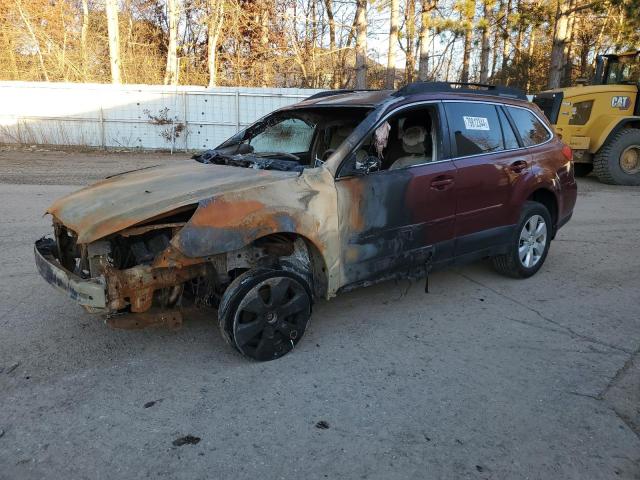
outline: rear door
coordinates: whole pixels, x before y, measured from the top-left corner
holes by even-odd
[[[452,101],[444,103],[448,122],[455,165],[458,169],[457,190],[457,206],[455,231],[456,241],[456,257],[495,246],[507,242],[511,231],[511,199],[517,182],[523,181],[524,176],[530,169],[530,155],[520,144],[500,106],[496,104],[470,101]]]

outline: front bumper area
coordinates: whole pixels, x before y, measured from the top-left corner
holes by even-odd
[[[44,237],[35,242],[34,249],[35,262],[41,276],[50,284],[55,288],[61,291],[81,305],[95,309],[106,309],[107,305],[106,291],[106,287],[103,281],[96,279],[83,279],[63,267],[58,260],[56,256],[57,248],[55,241],[49,238]]]

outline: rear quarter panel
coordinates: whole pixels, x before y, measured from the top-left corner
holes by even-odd
[[[538,189],[546,189],[554,194],[557,202],[558,209],[556,221],[556,225],[572,213],[577,197],[577,187],[570,162],[561,151],[564,145],[555,135],[552,140],[545,144],[529,148],[532,160],[531,177],[525,184],[523,190],[518,195],[522,201],[526,201],[528,197]]]

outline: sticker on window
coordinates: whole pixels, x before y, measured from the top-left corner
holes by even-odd
[[[463,116],[464,123],[467,130],[486,130],[486,131],[490,130],[488,120],[486,117],[479,117]]]

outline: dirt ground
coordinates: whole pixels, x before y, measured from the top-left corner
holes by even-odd
[[[0,272],[0,479],[74,478],[267,479],[589,479],[640,479],[640,256],[636,253],[640,230],[640,188],[607,187],[590,178],[581,180],[574,218],[559,233],[539,274],[521,281],[500,277],[483,262],[432,274],[429,294],[424,293],[422,283],[391,282],[351,292],[315,306],[311,327],[293,353],[275,362],[251,363],[232,351],[219,336],[213,312],[204,311],[187,319],[182,330],[114,331],[44,283],[34,268],[32,242],[50,230],[50,220],[41,215],[52,200],[106,175],[150,165],[188,160],[188,154],[76,152],[4,149],[0,149]]]
[[[92,183],[109,175],[134,169],[173,163],[190,159],[191,154],[183,152],[176,152],[172,155],[168,152],[114,152],[92,149],[84,151],[70,150],[54,150],[42,147],[22,148],[10,146],[0,147],[0,183],[52,185],[84,185]]]

